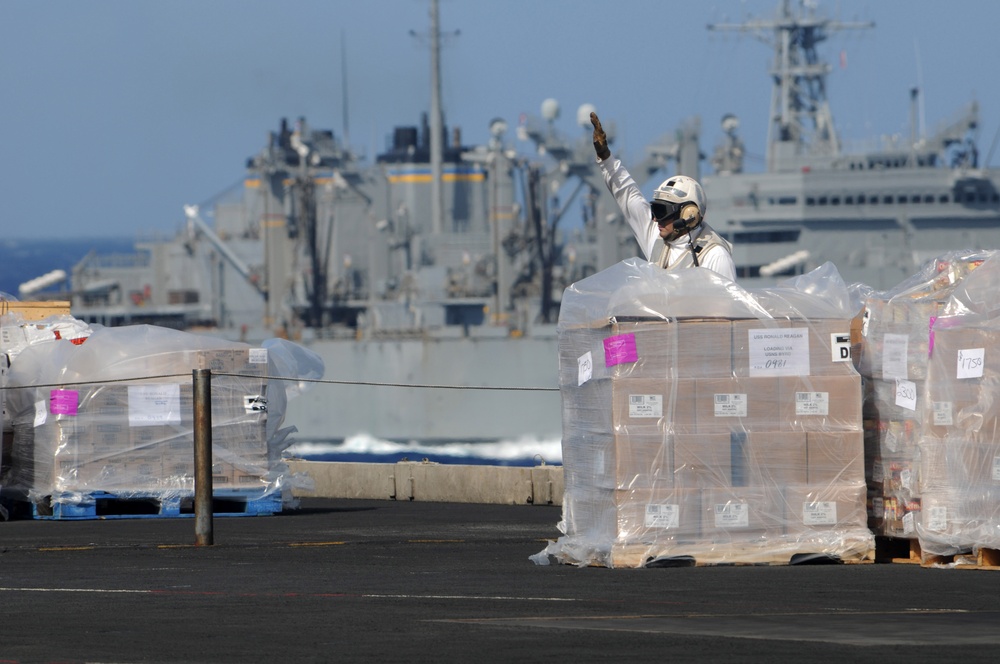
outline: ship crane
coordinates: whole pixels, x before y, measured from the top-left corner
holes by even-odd
[[[258,274],[253,270],[241,259],[228,246],[201,217],[198,205],[185,205],[184,210],[187,220],[187,233],[190,240],[195,239],[199,234],[205,237],[209,242],[220,254],[237,272],[241,277],[254,287],[256,291],[266,299],[267,291],[261,283]]]

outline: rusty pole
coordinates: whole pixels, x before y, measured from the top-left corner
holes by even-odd
[[[211,402],[211,371],[206,369],[195,369],[193,373],[193,404],[195,491],[194,501],[196,545],[214,545],[212,503],[213,488],[212,483],[212,435]]]

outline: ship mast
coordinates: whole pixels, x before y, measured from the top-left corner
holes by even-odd
[[[430,155],[432,174],[432,227],[434,235],[439,235],[443,229],[442,165],[443,157],[443,125],[441,103],[440,62],[440,37],[438,0],[432,0],[430,8],[431,28],[431,78],[430,141]]]
[[[793,170],[804,164],[807,157],[833,158],[840,154],[840,146],[826,94],[826,76],[831,70],[830,64],[821,60],[815,48],[833,32],[850,29],[865,29],[874,27],[874,22],[841,22],[817,16],[813,3],[802,3],[809,8],[808,14],[793,15],[789,0],[783,0],[774,20],[751,20],[734,24],[709,24],[708,30],[749,32],[774,49],[774,56],[771,72],[773,83],[768,133],[767,171],[782,171]]]

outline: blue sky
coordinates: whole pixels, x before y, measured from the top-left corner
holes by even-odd
[[[428,0],[89,0],[4,0],[0,5],[0,129],[4,151],[0,169],[1,228],[7,237],[128,236],[172,233],[184,218],[182,205],[206,201],[242,178],[245,159],[259,150],[282,118],[306,117],[312,125],[343,133],[342,48],[346,55],[350,145],[369,155],[382,150],[394,126],[417,124],[429,98]],[[576,108],[588,102],[619,129],[615,151],[637,162],[645,146],[696,114],[702,118],[702,150],[709,153],[720,135],[719,119],[728,112],[739,115],[751,171],[762,168],[770,92],[768,47],[749,35],[708,33],[707,23],[772,17],[776,0],[681,2],[670,0],[440,0],[441,30],[450,34],[442,54],[443,105],[448,125],[461,127],[465,144],[485,143],[491,118],[504,117],[513,130],[521,113],[538,115],[542,100],[555,97],[562,107],[557,127],[570,138],[585,131],[575,124]],[[847,21],[875,21],[875,29],[837,33],[820,50],[835,66],[827,85],[837,127],[845,143],[869,137],[909,132],[909,88],[919,84],[924,92],[922,113],[928,130],[952,118],[973,99],[981,105],[980,153],[986,159],[1000,127],[1000,89],[995,75],[1000,63],[1000,4],[993,1],[844,0],[819,3],[821,13]],[[516,147],[528,151],[510,131],[507,138]]]

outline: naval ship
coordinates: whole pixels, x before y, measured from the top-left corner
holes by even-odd
[[[441,107],[437,0],[431,2],[431,110],[415,125],[395,128],[385,151],[369,163],[329,130],[313,128],[304,118],[282,122],[261,150],[248,158],[244,182],[204,205],[186,207],[183,229],[172,239],[140,243],[128,255],[88,255],[71,270],[70,293],[74,317],[107,325],[153,323],[256,342],[275,335],[291,338],[322,356],[327,383],[290,402],[287,417],[304,441],[339,441],[361,433],[396,441],[554,440],[561,436],[561,409],[557,385],[556,325],[561,294],[569,284],[640,252],[597,167],[588,132],[571,141],[554,129],[559,104],[546,99],[539,116],[520,120],[515,137],[534,149],[517,151],[510,141],[505,119],[492,120],[488,145],[465,146],[458,128],[448,130]],[[766,171],[746,172],[736,116],[724,119],[725,140],[707,160],[713,172],[701,176],[700,119],[691,120],[646,148],[643,161],[628,166],[638,182],[650,182],[676,171],[701,178],[709,197],[712,226],[733,242],[739,283],[747,287],[770,285],[831,261],[848,281],[887,289],[915,272],[924,260],[950,249],[1000,247],[1000,173],[978,165],[976,106],[935,134],[856,155],[843,152],[825,93],[828,67],[816,48],[834,31],[872,27],[823,18],[811,9],[794,12],[785,0],[772,19],[712,25],[708,29],[751,32],[773,47],[772,93]],[[579,108],[577,122],[589,127],[589,104]],[[604,123],[613,144],[614,122]]]

